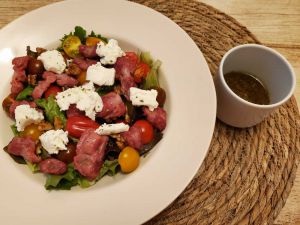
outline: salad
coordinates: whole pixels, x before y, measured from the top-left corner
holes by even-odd
[[[154,61],[149,52],[124,52],[119,45],[118,41],[112,38],[108,39],[92,31],[89,35],[81,26],[76,26],[74,31],[62,37],[60,46],[56,49],[37,48],[34,52],[28,45],[27,55],[14,58],[12,62],[14,72],[11,81],[11,92],[2,102],[3,108],[15,122],[11,127],[14,137],[4,149],[16,163],[26,164],[33,173],[43,173],[46,177],[45,189],[49,190],[54,189],[63,189],[67,190],[78,185],[83,188],[90,187],[106,175],[112,176],[119,172],[127,174],[137,169],[141,157],[151,150],[162,138],[162,132],[166,126],[167,113],[163,108],[166,98],[166,93],[159,83],[159,68],[162,63],[158,60]]]

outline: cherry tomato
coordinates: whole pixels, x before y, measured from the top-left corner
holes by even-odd
[[[163,107],[166,100],[166,93],[163,88],[159,87],[155,87],[150,89],[153,89],[157,90],[158,94],[156,99],[159,104],[160,107]]]
[[[26,126],[24,130],[24,131],[21,132],[20,136],[25,137],[29,137],[34,140],[37,141],[39,138],[41,134],[41,132],[38,128],[38,125],[36,124],[31,124],[27,126]]]
[[[126,52],[126,57],[130,59],[134,64],[137,64],[139,62],[139,58],[136,53],[132,52]]]
[[[79,51],[79,47],[81,44],[81,40],[76,36],[70,35],[63,41],[62,45],[63,49],[68,56],[72,58],[74,58],[80,55]]]
[[[95,37],[87,37],[86,40],[86,44],[87,46],[91,46],[98,45],[96,44],[103,41],[99,38]]]
[[[142,142],[143,144],[147,144],[151,142],[153,140],[154,136],[154,130],[152,125],[146,120],[139,120],[135,122],[134,126],[140,128],[142,132]]]
[[[42,61],[34,58],[30,58],[29,62],[27,66],[27,70],[29,74],[34,75],[41,75],[44,71],[44,67]]]
[[[53,95],[55,97],[57,94],[58,93],[62,91],[63,90],[59,87],[55,85],[51,85],[46,91],[44,95],[45,95],[45,98],[47,98],[51,95]]]
[[[77,79],[80,85],[84,84],[86,81],[86,71],[82,71],[77,77]]]
[[[121,171],[125,173],[129,173],[133,171],[138,167],[140,159],[139,153],[134,148],[130,147],[125,147],[121,152],[119,155],[118,160],[119,163],[121,168]]]
[[[56,157],[58,159],[61,161],[62,161],[68,164],[73,162],[73,159],[76,154],[76,144],[72,142],[71,142],[67,144],[67,150],[63,150],[59,151],[59,152]]]
[[[147,64],[143,62],[139,62],[137,65],[137,67],[135,71],[134,72],[134,79],[136,83],[138,83],[142,82],[143,79],[141,78],[146,78],[148,73],[149,73],[150,69],[150,68]]]
[[[15,100],[15,96],[12,94],[9,95],[3,100],[2,105],[3,109],[8,113],[9,113],[9,109],[11,105]]]
[[[72,116],[67,119],[66,128],[69,134],[70,135],[76,138],[80,138],[80,137],[84,131],[90,128],[96,129],[97,128],[100,126],[98,123],[85,116]]]

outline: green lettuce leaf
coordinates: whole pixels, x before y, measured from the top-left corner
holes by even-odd
[[[33,87],[29,85],[30,86],[28,86],[24,89],[17,95],[16,100],[20,101],[22,100],[26,100],[30,101],[32,100],[32,96],[31,95],[34,89],[34,87]]]
[[[71,188],[72,187],[78,184],[78,180],[77,178],[78,174],[75,170],[72,164],[68,164],[68,169],[66,173],[62,175],[52,175],[48,174],[47,177],[45,185],[45,188],[48,190],[56,189],[65,190],[70,190]]]
[[[150,71],[147,76],[145,80],[144,79],[143,88],[146,89],[150,89],[156,87],[160,87],[159,83],[158,74],[159,67],[161,66],[161,62],[160,60],[156,60],[153,64]]]
[[[33,173],[35,173],[39,171],[39,167],[38,164],[32,163],[26,160],[25,160],[28,167]]]
[[[19,136],[20,134],[20,133],[17,129],[16,124],[14,124],[10,126],[11,129],[14,135],[15,136]]]
[[[55,189],[60,190],[68,190],[72,188],[74,186],[79,185],[83,188],[87,188],[93,185],[105,175],[114,176],[118,171],[118,160],[112,160],[114,161],[106,160],[103,164],[98,176],[94,181],[90,181],[88,180],[84,177],[79,174],[74,168],[73,164],[68,164],[68,169],[66,173],[62,175],[47,175],[46,184],[45,182],[45,187],[47,190],[51,190]]]
[[[145,63],[148,64],[148,65],[151,69],[153,62],[153,60],[150,54],[150,52],[141,52],[140,56],[140,60]]]
[[[35,101],[37,105],[45,110],[45,112],[47,120],[53,123],[55,117],[59,117],[65,126],[66,122],[66,118],[65,114],[61,111],[52,94],[46,99],[39,99],[35,100]]]
[[[119,164],[117,159],[115,160],[106,160],[103,164],[98,176],[96,179],[97,181],[101,179],[104,175],[114,176],[118,171],[118,168]]]

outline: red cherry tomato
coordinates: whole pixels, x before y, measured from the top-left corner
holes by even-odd
[[[136,70],[134,72],[134,80],[137,84],[138,83],[142,82],[142,78],[146,78],[148,73],[149,73],[150,69],[150,68],[147,64],[143,62],[139,62],[137,65]]]
[[[126,57],[130,59],[133,63],[137,64],[139,60],[139,58],[136,53],[132,52],[126,52],[125,55],[126,53]]]
[[[90,128],[97,129],[100,125],[96,122],[85,116],[75,116],[67,118],[66,129],[70,135],[76,138],[80,138],[83,132]]]
[[[46,91],[44,95],[45,95],[45,98],[47,98],[51,95],[56,96],[57,94],[58,93],[62,91],[63,90],[59,87],[55,85],[51,85]]]
[[[143,144],[147,144],[151,142],[153,140],[154,136],[154,130],[152,125],[146,120],[137,120],[133,126],[139,127],[141,129],[142,133],[142,142]]]

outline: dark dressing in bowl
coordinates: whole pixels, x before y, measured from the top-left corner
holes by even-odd
[[[225,80],[230,89],[236,94],[240,97],[249,102],[257,104],[264,105],[270,104],[270,100],[268,91],[267,90],[264,86],[262,82],[254,76],[250,74],[242,72],[233,71],[224,75]]]

